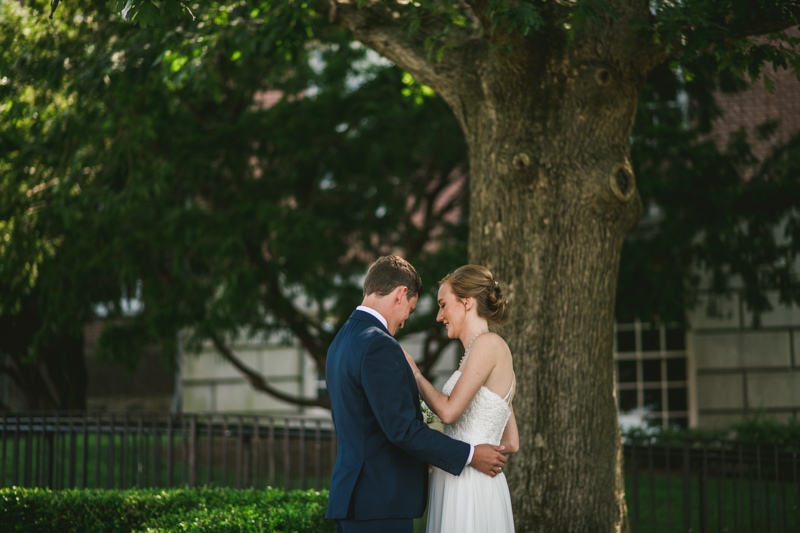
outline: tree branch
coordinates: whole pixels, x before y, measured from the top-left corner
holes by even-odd
[[[486,45],[476,29],[452,30],[448,33],[454,42],[453,49],[447,51],[439,62],[425,46],[426,29],[429,33],[439,21],[433,16],[425,18],[427,26],[409,34],[407,13],[409,8],[395,1],[382,1],[374,0],[359,8],[355,0],[331,0],[331,20],[351,32],[356,39],[390,60],[402,69],[410,73],[420,82],[431,87],[448,101],[453,101],[457,94],[471,84],[464,84],[465,69],[476,67],[475,62],[466,60],[473,52],[473,44]]]
[[[264,273],[262,284],[267,293],[263,299],[266,307],[271,310],[276,317],[287,326],[300,342],[317,364],[320,371],[324,373],[327,350],[329,339],[324,338],[327,334],[318,324],[314,324],[308,317],[298,310],[290,299],[285,296],[281,290],[277,276],[270,269],[263,257],[261,247],[249,246],[247,250],[251,262]],[[317,331],[316,335],[312,333],[312,328]]]
[[[792,27],[800,25],[800,2],[795,1],[775,0],[771,6],[765,6],[765,1],[755,0],[749,0],[747,8],[741,11],[747,14],[748,18],[731,13],[723,14],[721,22],[732,27],[732,38],[740,38],[782,31]],[[724,7],[727,3],[721,3]]]
[[[273,387],[266,381],[264,377],[246,365],[234,354],[232,350],[225,345],[219,337],[215,335],[211,335],[210,337],[215,347],[222,357],[243,374],[254,389],[264,392],[280,400],[297,405],[322,407],[330,409],[330,401],[327,399],[311,399],[303,398],[287,394]]]
[[[671,16],[682,26],[682,35],[674,36],[671,43],[671,52],[666,53],[667,45],[663,42],[659,47],[664,59],[693,47],[685,41],[687,35],[691,40],[697,34],[697,42],[694,47],[703,49],[708,47],[709,43],[720,42],[727,42],[748,37],[784,31],[800,24],[800,3],[796,0],[787,1],[779,0],[741,0],[737,3],[729,2],[721,2],[709,4],[714,11],[703,12],[701,16],[688,16],[682,13],[683,7],[679,5],[670,7],[671,14],[651,18],[652,23],[669,24]]]

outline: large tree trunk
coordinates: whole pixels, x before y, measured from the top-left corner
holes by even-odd
[[[548,69],[550,74],[530,72],[508,74],[501,69],[483,73],[484,97],[461,108],[471,163],[470,262],[487,266],[507,290],[512,306],[512,319],[504,334],[514,355],[518,387],[514,407],[520,430],[521,451],[510,459],[507,471],[518,532],[607,532],[627,529],[622,470],[621,440],[614,397],[613,342],[614,303],[620,252],[624,236],[639,218],[641,207],[629,162],[629,137],[642,81],[638,75],[627,77],[603,64],[575,61],[575,65]]]
[[[88,381],[84,351],[84,343],[82,333],[70,334],[54,334],[46,341],[40,344],[36,353],[32,353],[35,336],[41,330],[42,322],[38,306],[38,294],[34,293],[23,300],[21,311],[15,315],[0,316],[0,355],[8,355],[7,361],[0,360],[2,371],[8,374],[24,396],[29,410],[85,410]],[[4,409],[9,407],[0,405]]]
[[[45,344],[40,351],[41,371],[44,379],[55,398],[55,404],[49,409],[68,410],[86,410],[86,396],[88,385],[88,376],[84,351],[84,340],[81,334],[76,335],[60,334]]]

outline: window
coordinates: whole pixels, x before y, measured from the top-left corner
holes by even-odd
[[[671,426],[688,427],[688,401],[685,332],[674,326],[645,324],[638,322],[616,325],[614,352],[616,379],[617,405],[622,426],[641,425],[667,427]]]

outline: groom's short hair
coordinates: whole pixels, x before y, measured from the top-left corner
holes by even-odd
[[[419,296],[423,287],[421,278],[413,266],[403,258],[393,255],[380,257],[372,264],[366,276],[363,286],[363,293],[365,297],[375,293],[381,296],[388,295],[398,287],[403,286],[408,287],[407,300]]]

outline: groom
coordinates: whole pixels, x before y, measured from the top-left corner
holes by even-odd
[[[326,374],[338,444],[337,457],[332,476],[328,508],[325,517],[334,521],[338,533],[411,533],[414,519],[422,515],[427,502],[427,463],[458,476],[467,464],[492,477],[499,473],[506,459],[498,452],[503,448],[485,444],[474,446],[455,440],[430,429],[422,422],[416,383],[403,351],[393,336],[415,309],[422,286],[421,278],[411,264],[396,256],[386,256],[378,259],[370,268],[364,282],[364,300],[336,336],[328,352]]]

